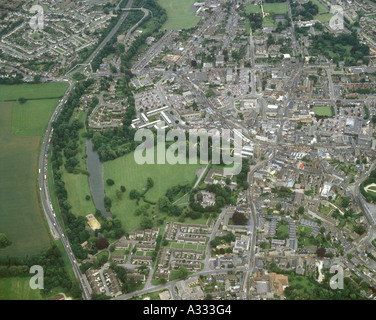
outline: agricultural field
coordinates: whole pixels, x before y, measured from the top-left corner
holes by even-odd
[[[0,301],[3,300],[45,300],[41,295],[41,289],[32,290],[29,283],[30,279],[29,277],[12,277],[10,278],[0,278]],[[6,290],[2,289],[6,288]]]
[[[116,183],[112,186],[108,186],[105,182],[105,193],[112,201],[112,205],[111,212],[122,221],[123,226],[126,231],[131,231],[138,227],[142,216],[135,216],[134,212],[138,206],[135,200],[129,199],[129,194],[132,189],[142,192],[146,185],[147,178],[152,178],[154,182],[154,186],[146,193],[145,198],[149,201],[156,203],[160,197],[166,193],[167,189],[173,186],[186,184],[195,182],[197,178],[195,172],[205,165],[197,164],[186,164],[188,165],[178,164],[174,165],[168,164],[150,164],[138,165],[134,159],[134,153],[130,153],[117,159],[110,161],[104,163],[104,181],[110,178]],[[116,198],[116,190],[120,190],[120,186],[125,186],[126,190],[121,199]],[[152,213],[157,214],[159,210],[152,206]],[[193,220],[197,223],[206,223],[202,221]],[[140,205],[147,204],[141,200]]]
[[[161,5],[167,12],[167,16],[168,18],[166,22],[162,27],[162,29],[170,30],[187,29],[194,27],[198,22],[200,18],[195,16],[195,13],[191,11],[193,4],[197,1],[193,0],[158,0],[159,5]]]
[[[58,102],[57,97],[62,97],[68,86],[66,83],[52,83],[48,84],[26,84],[10,86],[6,85],[0,87],[0,108],[1,112],[0,123],[0,145],[2,151],[0,155],[0,233],[5,233],[12,243],[9,247],[0,250],[0,256],[22,256],[36,254],[48,248],[50,244],[48,230],[44,220],[44,216],[40,209],[37,182],[38,169],[37,168],[41,137],[44,132],[50,117]],[[22,105],[17,101],[21,97],[34,100],[26,100]],[[48,99],[53,91],[53,99]]]

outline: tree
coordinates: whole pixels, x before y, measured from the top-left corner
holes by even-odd
[[[85,199],[88,201],[92,198],[88,195],[86,195]]]
[[[11,245],[12,242],[10,241],[4,233],[0,233],[0,248],[4,248],[10,245]]]
[[[129,196],[131,200],[138,199],[140,198],[140,193],[134,189],[130,191]]]
[[[120,188],[121,192],[124,192],[122,193],[126,192],[126,190],[125,186],[121,186]]]
[[[237,211],[233,214],[232,218],[233,222],[237,225],[245,225],[247,221],[247,219],[243,213]]]
[[[114,183],[114,180],[113,180],[109,178],[109,179],[106,180],[107,185],[110,186],[114,185],[115,181]]]
[[[98,250],[102,250],[107,248],[109,245],[109,241],[105,238],[104,237],[102,238],[97,239],[96,243]]]
[[[180,268],[179,266],[178,273],[178,277],[181,279],[185,279],[187,278],[189,273],[187,269],[186,268],[181,266]]]
[[[158,208],[163,212],[167,212],[169,207],[170,207],[171,203],[169,199],[165,196],[163,196],[159,198],[158,203]]]
[[[326,251],[327,250],[323,247],[319,248],[318,248],[316,252],[317,256],[321,258],[325,257]]]
[[[147,180],[147,187],[146,185],[147,189],[153,188],[152,187],[154,186],[154,182],[152,178],[148,177]]]
[[[23,104],[28,100],[23,97],[20,97],[18,100],[18,102],[21,104]]]
[[[301,205],[298,209],[298,213],[300,214],[304,214],[304,207],[302,206]]]

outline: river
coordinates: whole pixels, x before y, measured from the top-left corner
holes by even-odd
[[[102,163],[100,161],[99,156],[97,152],[93,150],[93,143],[89,139],[86,144],[87,164],[87,169],[89,173],[89,183],[93,200],[96,208],[101,211],[102,215],[107,218],[110,217],[112,218],[112,214],[105,209],[104,200],[105,195],[104,188],[104,181],[103,176],[104,172]]]

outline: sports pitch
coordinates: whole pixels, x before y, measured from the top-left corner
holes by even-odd
[[[166,22],[162,27],[162,29],[172,30],[187,29],[194,27],[201,18],[195,16],[195,13],[191,11],[192,6],[197,1],[193,0],[158,0],[159,5],[163,7],[167,12],[167,16],[168,18]]]

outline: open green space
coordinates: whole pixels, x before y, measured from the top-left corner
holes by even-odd
[[[246,14],[255,13],[261,13],[261,7],[259,5],[251,4],[246,4],[244,8],[246,13]]]
[[[38,163],[41,137],[45,130],[49,120],[58,101],[54,99],[48,99],[36,100],[40,98],[45,98],[53,96],[62,96],[67,87],[67,83],[27,84],[10,86],[6,85],[0,87],[0,145],[1,149],[0,160],[0,233],[5,233],[13,245],[0,250],[0,256],[21,256],[37,254],[48,248],[50,244],[47,227],[39,203],[39,191],[37,182],[38,174]],[[35,99],[26,101],[22,106],[17,100],[21,97]]]
[[[283,14],[287,13],[287,2],[277,2],[275,3],[265,3],[263,4],[263,8],[264,12],[279,14]]]
[[[31,84],[7,85],[0,85],[0,101],[17,100],[21,97],[27,99],[41,99],[62,97],[68,88],[69,84],[66,82],[53,82],[49,83]]]
[[[316,19],[323,23],[329,22],[330,20],[333,16],[333,14],[329,13],[322,13],[324,14],[319,14],[314,16],[314,19]]]
[[[40,136],[44,133],[46,125],[49,121],[51,115],[60,101],[57,99],[43,99],[41,100],[29,100],[22,104],[17,101],[13,102],[12,114],[12,118],[11,123],[12,123],[11,132],[12,135],[35,136]]]
[[[142,217],[133,215],[137,206],[136,200],[130,200],[129,194],[132,188],[142,193],[146,185],[147,178],[152,178],[154,182],[154,186],[145,194],[145,198],[149,201],[156,203],[161,196],[165,195],[168,188],[178,185],[193,184],[197,178],[195,172],[204,165],[198,164],[177,164],[173,165],[169,164],[146,164],[140,165],[135,162],[134,157],[133,152],[111,161],[104,162],[104,182],[108,179],[113,179],[115,183],[113,186],[108,186],[105,182],[105,193],[112,201],[112,205],[111,212],[117,216],[121,221],[126,231],[132,230],[138,227]],[[125,186],[126,190],[120,200],[116,195],[116,190],[120,190],[120,186]],[[159,210],[155,207],[152,211],[155,215]],[[140,201],[140,205],[146,204],[144,201]],[[201,223],[194,219],[195,223]],[[162,214],[168,218],[166,214]]]
[[[262,23],[262,27],[276,27],[276,26],[273,16],[269,14],[270,15],[265,16],[263,19]]]
[[[311,0],[312,3],[317,5],[319,10],[319,14],[328,13],[329,11],[320,1],[316,0]]]
[[[195,13],[191,11],[192,6],[197,1],[193,0],[158,0],[159,5],[163,7],[166,10],[168,18],[166,22],[162,27],[162,29],[171,30],[188,29],[193,27],[199,22],[200,18],[195,16]]]
[[[39,289],[34,290],[30,288],[30,278],[26,277],[25,278],[21,277],[12,277],[10,278],[0,278],[0,300],[44,300],[41,294],[41,290]]]
[[[332,110],[330,106],[326,106],[328,107],[314,107],[314,111],[315,115],[322,116],[326,116],[331,117],[332,115]]]
[[[325,214],[323,215],[327,215],[335,208],[332,205],[326,206],[320,204],[319,208],[319,212]]]
[[[81,172],[77,174],[70,173],[64,169],[62,172],[62,178],[65,183],[68,195],[68,202],[72,207],[71,212],[78,216],[85,216],[91,213],[94,214],[95,212],[95,208],[91,193],[89,182],[89,178],[87,174],[83,173],[87,171],[86,162],[86,139],[81,135],[86,132],[85,128],[79,130],[79,150],[78,154],[79,164],[77,167]],[[72,117],[71,121],[77,119],[81,122],[84,123],[86,112],[75,112]],[[85,196],[89,196],[90,198],[88,201]]]

